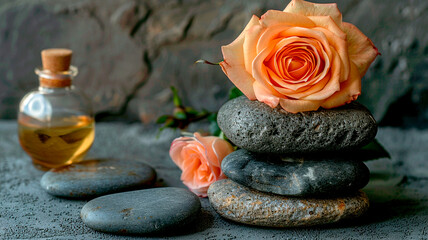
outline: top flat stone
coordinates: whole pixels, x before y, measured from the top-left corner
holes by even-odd
[[[266,104],[256,101],[251,101],[244,96],[229,101],[220,108],[217,119],[219,126],[226,136],[237,146],[253,152],[266,153],[286,154],[295,153],[310,153],[357,149],[369,143],[376,136],[377,130],[377,124],[370,112],[361,104],[353,102],[342,107],[331,109],[321,109],[315,111],[293,114],[279,108],[272,109]]]
[[[42,187],[50,194],[55,196],[71,198],[91,198],[107,194],[150,187],[156,182],[156,173],[154,169],[148,165],[144,163],[136,161],[112,159],[92,159],[60,168],[52,169],[44,174],[40,182]]]

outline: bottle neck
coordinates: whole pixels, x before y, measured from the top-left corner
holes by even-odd
[[[69,67],[71,68],[67,71],[59,72],[54,72],[48,71],[50,70],[35,68],[35,72],[39,77],[39,82],[40,87],[47,88],[61,88],[70,87],[72,84],[72,78],[77,75],[78,72],[76,67],[72,66]]]
[[[47,93],[56,93],[67,92],[75,90],[75,87],[73,85],[62,87],[52,87],[44,86],[40,85],[38,89],[40,92]]]
[[[39,85],[40,87],[49,88],[61,88],[70,87],[72,83],[72,80],[70,79],[47,79],[39,77]]]

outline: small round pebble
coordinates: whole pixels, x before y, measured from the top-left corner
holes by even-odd
[[[353,102],[344,106],[332,109],[320,109],[316,111],[304,112],[295,114],[283,110],[279,107],[273,109],[264,103],[257,101],[251,101],[244,96],[242,96],[229,101],[220,108],[217,119],[219,127],[232,142],[239,147],[253,152],[283,154],[288,154],[315,153],[330,151],[341,151],[359,149],[373,140],[377,132],[377,124],[370,112],[361,104]]]
[[[141,234],[166,233],[172,231],[181,230],[196,219],[200,213],[201,205],[199,198],[193,193],[185,189],[169,187],[164,187],[106,195],[92,200],[85,205],[81,211],[81,218],[86,225],[98,231],[122,234]]]
[[[44,174],[40,182],[43,189],[45,189],[49,194],[60,197],[75,198],[91,198],[112,193],[145,188],[150,187],[156,182],[156,173],[154,169],[148,165],[142,162],[126,160],[106,159],[95,159],[85,161],[75,164],[59,168],[52,169]]]
[[[368,183],[370,175],[369,169],[362,161],[345,159],[341,157],[315,156],[298,157],[285,157],[278,155],[270,155],[250,152],[244,149],[240,149],[226,156],[222,162],[221,169],[227,177],[236,182],[246,186],[260,191],[273,193],[283,195],[300,197],[334,195],[343,195],[350,192],[354,192],[364,187]]]
[[[359,217],[367,211],[369,207],[369,200],[364,192],[360,191],[338,198],[302,198],[288,197],[260,192],[236,183],[229,179],[224,179],[211,184],[208,190],[208,194],[209,200],[214,209],[223,217],[237,222],[251,225],[273,227],[297,227],[319,225],[333,223],[341,220]]]

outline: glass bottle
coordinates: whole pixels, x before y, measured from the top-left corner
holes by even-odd
[[[34,165],[40,169],[45,170],[70,164],[81,161],[90,148],[94,140],[95,134],[95,127],[92,109],[90,102],[85,96],[72,85],[72,79],[77,75],[78,71],[76,67],[70,66],[72,51],[67,49],[48,49],[41,52],[42,58],[43,68],[36,68],[35,72],[39,77],[39,88],[25,95],[21,101],[19,106],[18,119],[18,130],[19,140],[22,147],[31,157]]]

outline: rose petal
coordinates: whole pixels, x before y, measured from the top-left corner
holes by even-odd
[[[221,165],[221,161],[228,155],[232,152],[234,151],[234,149],[232,145],[228,142],[222,139],[218,138],[216,138],[212,144],[212,146],[211,146],[218,160],[215,166],[220,167]]]
[[[315,25],[310,19],[303,15],[291,13],[275,10],[268,10],[266,13],[261,16],[260,23],[264,26],[269,28],[276,25],[291,26],[297,26],[310,28],[315,26]]]
[[[323,101],[316,101],[300,100],[284,99],[280,99],[280,104],[283,109],[289,112],[294,113],[302,112],[307,111],[313,111],[317,110],[320,106],[322,102]]]
[[[299,27],[293,27],[285,30],[280,33],[280,37],[283,38],[294,36],[305,37],[318,40],[322,45],[325,52],[327,53],[329,58],[331,58],[330,45],[328,41],[327,36],[321,31],[315,29],[311,29]]]
[[[216,180],[220,176],[224,177],[220,168],[222,160],[229,154],[234,151],[232,145],[228,142],[224,140],[217,137],[212,136],[202,137],[197,131],[194,135],[197,141],[199,141],[204,146],[206,158],[206,163],[210,170],[215,176]]]
[[[265,31],[261,35],[257,43],[257,54],[260,54],[264,49],[268,48],[273,49],[278,42],[283,39],[278,39],[278,35],[282,32],[288,29],[289,29],[289,27],[284,25],[277,25],[269,28]]]
[[[346,40],[346,34],[336,24],[330,16],[315,16],[308,18],[312,19],[317,26],[315,29],[323,32],[331,45],[338,53],[342,63],[343,68],[342,69],[341,81],[347,80],[349,73],[350,66],[349,63],[348,48],[348,44]]]
[[[252,88],[252,83],[254,80],[251,74],[247,72],[245,66],[243,46],[245,37],[245,32],[253,26],[259,25],[259,20],[257,16],[253,16],[241,34],[230,44],[226,46],[222,46],[222,52],[224,61],[220,63],[221,68],[228,77],[235,85],[239,89],[250,99],[254,100],[255,98],[254,92]]]
[[[188,166],[187,165],[186,169],[182,170],[182,173],[180,178],[183,183],[184,184],[189,187],[192,188],[194,188],[197,184],[195,181],[195,173],[198,169],[200,165],[201,161],[197,158],[193,158],[195,159],[191,162],[193,164]]]
[[[342,15],[338,8],[336,3],[326,4],[321,4],[308,2],[300,0],[292,0],[287,6],[284,10],[284,12],[294,13],[299,14],[301,14],[305,16],[331,16],[338,26],[341,26],[342,22]]]
[[[194,133],[194,134],[196,141],[197,141],[204,146],[203,147],[204,162],[210,169],[210,171],[217,175],[219,175],[221,171],[219,168],[219,166],[221,162],[217,157],[215,153],[212,148],[212,143],[218,138],[212,136],[202,137],[198,132]]]
[[[208,136],[204,137],[199,134],[201,133],[195,132],[194,134],[195,140],[196,140],[201,144],[202,144],[204,148],[204,152],[206,152],[209,159],[215,159],[216,157],[216,156],[212,150],[211,146],[213,142],[218,138],[213,136]]]
[[[302,88],[297,91],[290,90],[285,88],[279,89],[281,88],[275,88],[278,92],[289,98],[300,99],[302,99],[314,93],[318,92],[324,88],[324,87],[330,79],[330,75],[329,73],[326,77],[316,84],[312,86],[312,85],[307,86],[306,88]]]
[[[364,76],[367,70],[376,57],[376,56],[380,54],[377,48],[373,44],[371,40],[361,32],[358,28],[353,25],[349,23],[343,22],[342,27],[343,31],[347,34],[348,50],[351,61],[355,64],[358,69],[360,76]]]
[[[243,46],[244,56],[244,60],[246,71],[250,74],[252,74],[252,63],[254,59],[257,55],[257,44],[259,40],[260,36],[265,30],[265,28],[260,25],[257,25],[250,28],[246,31],[245,38]]]
[[[308,100],[323,100],[329,97],[335,93],[336,92],[340,90],[341,65],[342,63],[339,56],[334,49],[332,49],[333,57],[331,66],[330,71],[330,77],[327,83],[322,90],[319,91],[311,94],[301,99]]]
[[[344,40],[346,40],[346,33],[344,33],[342,29],[336,24],[331,16],[308,16],[308,18],[312,20],[317,27],[321,27],[326,29],[330,31],[330,32],[334,34],[338,37]]]
[[[255,96],[254,91],[252,87],[252,83],[255,81],[253,77],[245,70],[245,65],[229,65],[224,59],[224,61],[220,63],[220,65],[223,71],[237,88],[249,99],[252,100],[256,100]]]
[[[316,48],[309,44],[315,41],[306,38],[294,37],[289,37],[281,40],[276,45],[273,51],[268,55],[266,64],[277,75],[281,78],[283,82],[292,84],[291,88],[297,89],[300,87],[293,84],[307,82],[309,78],[313,71],[307,71],[300,79],[295,76],[291,76],[289,71],[289,67],[295,65],[304,65],[308,63],[298,63],[295,61],[291,61],[291,58],[294,57],[298,58],[305,59],[307,55],[311,55],[309,63],[319,65],[320,59]],[[278,83],[280,86],[281,84],[279,81]],[[312,56],[315,55],[315,58]]]
[[[272,94],[266,87],[257,81],[256,80],[253,84],[254,90],[257,100],[264,103],[268,105],[272,108],[274,108],[278,105],[280,98],[273,95]]]
[[[191,138],[187,137],[181,137],[174,140],[171,145],[169,153],[171,158],[177,166],[181,169],[182,169],[182,166],[183,160],[181,157],[181,152],[183,148],[183,147],[187,145],[187,141],[191,140]]]
[[[320,105],[324,108],[328,109],[341,106],[352,101],[356,100],[361,93],[361,78],[359,74],[359,72],[356,65],[355,64],[351,62],[351,71],[349,79],[341,84],[340,89],[341,87],[340,91],[334,94],[325,101]]]
[[[234,151],[234,149],[232,145],[228,142],[222,139],[217,138],[213,143],[212,146],[212,148],[215,154],[220,161],[218,161],[218,165],[215,167],[218,167],[220,173],[215,175],[216,177],[215,181],[226,178],[226,177],[222,171],[221,170],[221,163],[224,158],[228,155]]]
[[[267,68],[264,63],[265,60],[274,48],[276,44],[281,39],[277,39],[277,40],[271,42],[271,44],[261,51],[254,60],[252,68],[253,68],[253,74],[255,81],[253,84],[253,88],[257,99],[260,101],[259,97],[261,96],[267,96],[268,94],[277,96],[279,98],[280,94],[276,92],[274,88],[269,84],[270,80],[269,80]],[[264,86],[264,90],[259,91],[259,96],[258,98],[257,95],[255,86],[259,86],[258,85],[254,85],[257,81],[259,84]],[[272,105],[275,101],[268,100]],[[261,98],[265,99],[267,98],[263,97]]]

